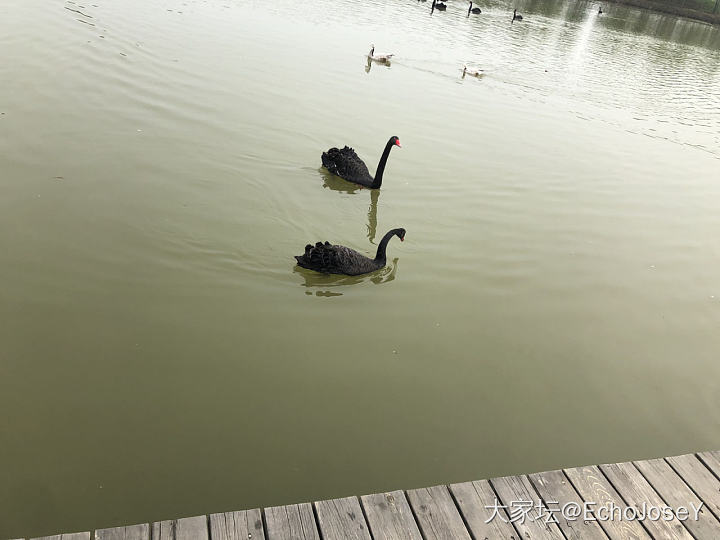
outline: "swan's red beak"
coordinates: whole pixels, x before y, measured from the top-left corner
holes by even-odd
[[[402,148],[402,145],[401,145],[399,140],[396,140],[395,144],[399,147]]]
[[[404,237],[400,237],[400,240],[403,241],[404,241]]]

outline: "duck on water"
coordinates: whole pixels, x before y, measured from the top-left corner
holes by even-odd
[[[336,175],[346,180],[371,189],[377,189],[381,187],[385,166],[391,150],[394,146],[401,147],[400,141],[397,136],[393,136],[387,142],[384,150],[377,167],[376,173],[374,179],[370,174],[366,165],[357,155],[353,148],[346,146],[341,149],[335,148],[331,148],[321,156],[323,166],[331,173]]]
[[[375,258],[371,259],[350,248],[340,245],[334,245],[327,242],[317,242],[314,246],[310,244],[306,245],[304,255],[295,256],[298,266],[326,274],[359,275],[369,273],[385,267],[386,263],[386,252],[387,244],[393,236],[398,236],[402,242],[406,232],[404,228],[397,228],[389,231],[382,239],[378,246]]]
[[[368,54],[368,59],[381,63],[389,63],[394,54],[374,54],[375,47],[372,43],[370,51]]]

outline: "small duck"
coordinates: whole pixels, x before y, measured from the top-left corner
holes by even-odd
[[[519,14],[517,14],[517,10],[515,8],[513,12],[513,17],[511,23],[515,21],[516,20],[521,21],[523,20],[523,16]]]
[[[481,13],[481,9],[477,7],[473,8],[473,4],[472,0],[470,2],[470,3],[468,11],[468,17],[470,13],[476,14],[480,14]]]
[[[479,77],[483,75],[484,75],[484,71],[481,69],[476,70],[468,69],[466,65],[464,65],[463,68],[462,76],[463,78],[467,75],[475,77]]]
[[[394,54],[380,54],[376,55],[374,54],[375,48],[374,44],[371,44],[371,49],[368,54],[368,59],[371,60],[382,63],[389,63]]]

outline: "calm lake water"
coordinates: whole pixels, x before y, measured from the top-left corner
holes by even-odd
[[[0,445],[0,537],[31,536],[587,464],[660,456],[720,446],[720,28],[616,5],[590,2],[482,1],[482,15],[466,18],[467,3],[451,0],[444,14],[414,0],[317,1],[262,0],[30,2],[11,0],[0,5]],[[309,242],[329,240],[370,253],[387,229],[406,227],[406,241],[389,243],[387,269],[363,278],[323,277],[295,267],[293,258]],[[392,150],[381,191],[360,190],[320,169],[320,153],[332,146],[353,145],[373,170],[389,136],[398,135],[404,148]],[[365,64],[370,44],[397,55],[390,67]],[[487,73],[480,79],[459,76],[464,62]],[[510,25],[514,5],[526,20]]]

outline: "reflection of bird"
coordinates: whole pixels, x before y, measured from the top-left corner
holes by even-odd
[[[470,13],[476,14],[480,14],[481,13],[481,9],[477,7],[473,8],[472,5],[473,5],[472,1],[470,1],[470,5],[468,11],[468,17]]]
[[[379,195],[379,190],[371,190],[371,200],[368,212],[368,238],[372,244],[375,238],[377,226],[377,206]]]
[[[475,70],[467,69],[467,66],[464,65],[463,70],[463,77],[466,75],[477,77],[483,76],[484,72],[485,71],[481,70]]]
[[[517,14],[517,10],[515,8],[513,12],[513,17],[511,23],[515,21],[516,20],[521,21],[523,20],[523,16],[519,14]]]
[[[322,273],[331,274],[358,275],[368,273],[383,268],[386,264],[386,248],[390,239],[396,235],[403,241],[406,231],[402,227],[388,231],[378,246],[375,258],[371,259],[350,248],[344,246],[318,242],[314,246],[307,244],[303,255],[295,257],[299,266]]]
[[[388,140],[377,167],[375,178],[370,175],[366,165],[357,155],[353,149],[346,146],[342,149],[332,148],[322,154],[322,162],[329,172],[341,177],[346,180],[373,189],[377,189],[381,187],[384,169],[390,152],[393,146],[401,147],[398,137],[394,136]]]
[[[395,54],[382,54],[375,55],[374,52],[375,48],[374,45],[371,45],[371,49],[368,54],[368,58],[375,61],[379,62],[383,62],[388,63]]]

